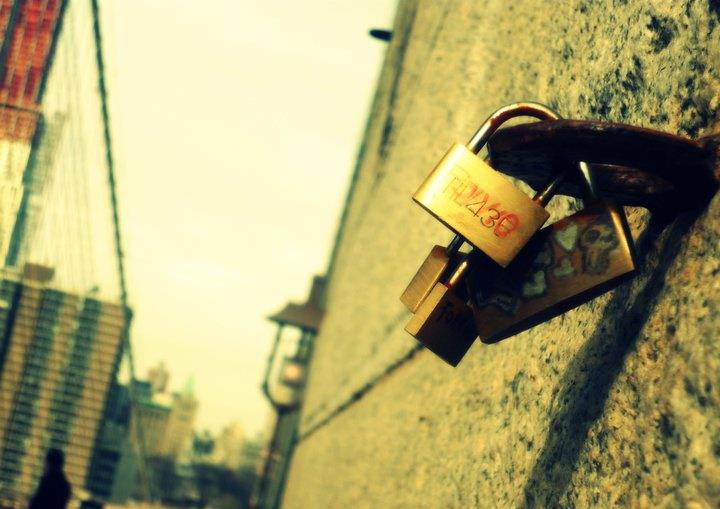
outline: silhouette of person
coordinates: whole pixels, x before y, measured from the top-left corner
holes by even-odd
[[[71,495],[71,487],[65,476],[63,471],[64,459],[64,455],[62,451],[53,448],[48,450],[45,460],[45,467],[44,474],[32,499],[28,509],[66,509],[69,500]]]

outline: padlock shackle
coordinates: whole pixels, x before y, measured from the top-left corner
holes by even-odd
[[[566,177],[566,172],[563,171],[555,176],[533,196],[533,201],[541,206],[545,207],[556,193],[559,186]],[[579,164],[580,172],[586,188],[586,195],[585,199],[593,200],[597,200],[599,196],[594,169],[587,163],[582,160]]]
[[[462,278],[465,274],[469,266],[469,261],[467,257],[463,259],[453,271],[445,285],[450,289],[456,286],[458,282],[460,282]]]
[[[448,244],[446,248],[447,255],[453,255],[457,253],[464,243],[465,239],[461,236],[456,234],[451,240]]]
[[[477,154],[502,124],[514,117],[527,116],[543,120],[557,120],[563,117],[546,106],[535,102],[519,102],[507,105],[495,111],[483,124],[473,136],[467,145],[470,150]],[[555,194],[559,185],[564,180],[565,174],[559,174],[533,197],[533,201],[544,207]],[[447,246],[446,250],[450,254],[457,253],[465,240],[462,236],[456,234]]]
[[[547,106],[534,102],[517,102],[505,106],[497,110],[485,121],[468,142],[467,146],[473,153],[477,154],[502,124],[511,119],[517,117],[526,116],[536,118],[540,120],[557,120],[563,117]],[[544,207],[556,192],[557,188],[564,178],[564,173],[557,176],[534,196],[533,200]],[[466,240],[461,235],[456,234],[447,246],[446,251],[449,255],[455,255]]]
[[[531,102],[520,102],[507,105],[495,111],[483,124],[468,142],[467,147],[473,152],[477,154],[501,125],[512,118],[523,116],[527,116],[543,120],[559,120],[561,116],[548,107],[539,103]]]
[[[565,172],[562,172],[554,176],[552,180],[544,186],[533,196],[532,200],[540,206],[545,207],[556,193],[559,186],[565,178]]]

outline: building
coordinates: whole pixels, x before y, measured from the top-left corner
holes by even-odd
[[[109,388],[113,381],[125,327],[125,312],[116,304],[58,290],[52,284],[52,271],[41,267],[29,267],[22,275],[5,271],[1,280],[5,305],[3,320],[0,324],[2,351],[0,364],[0,506],[24,507],[43,472],[45,454],[48,448],[60,448],[66,455],[65,472],[76,489],[84,486]]]
[[[120,303],[124,298],[120,286],[111,189],[111,162],[97,3],[62,0],[0,0],[0,263],[8,267],[3,280],[8,305],[0,312],[0,329],[4,330],[0,346],[0,380],[4,380],[2,418],[1,428],[0,491],[21,500],[37,478],[39,460],[49,442],[66,450],[75,493],[82,492],[86,482],[91,491],[107,492],[112,481],[119,445],[128,426],[109,421],[107,428],[97,429],[108,409],[103,409],[107,391],[114,385],[130,311]],[[50,407],[40,406],[50,397]],[[34,405],[25,405],[32,399],[38,399]]]
[[[92,494],[95,499],[123,503],[128,499],[134,490],[136,473],[136,454],[130,433],[129,435],[132,406],[128,387],[114,382],[109,393],[100,431],[97,435],[93,455],[86,482],[86,489]]]
[[[170,417],[172,411],[170,397],[166,394],[157,394],[152,391],[152,384],[148,381],[137,380],[133,383],[136,401],[131,416],[131,435],[135,437],[142,442],[141,446],[146,457],[165,456],[164,446]]]
[[[200,433],[195,433],[192,443],[192,462],[203,463],[208,463],[212,462],[215,445],[215,439],[209,430],[205,430]]]
[[[153,393],[164,393],[167,389],[170,374],[162,361],[155,367],[148,370],[147,379],[151,386]]]
[[[113,211],[112,186],[108,184],[112,170],[99,22],[96,2],[79,2],[64,0],[2,0],[3,9],[9,10],[4,41],[0,53],[0,114],[0,184],[4,174],[11,182],[0,189],[19,189],[21,196],[19,204],[1,199],[12,191],[0,193],[0,223],[10,221],[12,227],[2,232],[4,240],[0,242],[0,254],[6,265],[22,268],[26,262],[54,267],[54,286],[81,295],[90,292],[107,301],[121,301],[121,295]],[[29,152],[19,152],[23,140],[29,140]],[[5,210],[18,212],[5,214]]]
[[[88,479],[88,488],[97,498],[122,504],[133,491],[132,473],[138,471],[139,457],[162,459],[169,459],[173,463],[179,460],[182,454],[190,452],[193,446],[194,425],[199,403],[194,395],[192,379],[181,392],[171,393],[159,391],[160,386],[152,375],[158,371],[150,370],[150,380],[135,380],[130,387],[117,384],[111,393],[111,399],[106,409],[103,432],[99,437],[93,462],[95,466]],[[122,480],[118,480],[118,469],[123,471]],[[132,405],[129,399],[132,392]]]
[[[353,507],[381,508],[602,507],[720,507],[720,341],[720,302],[719,269],[720,195],[694,213],[673,214],[670,224],[640,208],[626,207],[639,255],[639,274],[631,281],[567,313],[495,345],[474,344],[458,367],[452,369],[403,331],[410,315],[398,298],[434,244],[446,245],[452,233],[411,201],[411,196],[453,142],[465,142],[495,108],[520,100],[535,100],[550,105],[566,118],[622,122],[697,138],[720,132],[720,10],[717,2],[684,0],[665,2],[507,0],[422,2],[401,0],[371,110],[327,277],[326,314],[315,344],[295,447],[282,503],[283,509]],[[576,205],[558,197],[549,205],[555,219]],[[679,163],[677,174],[690,173]]]
[[[62,11],[62,2],[56,0],[48,2],[3,0],[0,4],[0,94],[0,229],[0,261],[5,260],[11,248],[12,236],[25,194],[26,171],[30,158],[33,144],[37,141],[38,127],[42,121],[39,103],[46,85],[47,73],[57,29]]]
[[[245,452],[244,447],[246,443],[246,437],[242,426],[238,422],[225,426],[214,440],[213,448],[211,456],[211,463],[222,466],[232,470],[238,470],[243,463],[245,456]]]
[[[184,453],[191,451],[194,434],[194,427],[199,405],[198,401],[194,394],[194,383],[191,377],[182,391],[173,393],[166,427],[163,438],[160,442],[161,455],[176,460]]]
[[[193,445],[194,426],[198,408],[198,402],[194,395],[193,383],[190,379],[184,389],[176,393],[158,392],[157,378],[152,377],[158,371],[150,370],[151,380],[136,380],[133,384],[135,401],[130,418],[130,435],[136,437],[140,448],[146,457],[161,457],[177,461],[183,453],[191,451]],[[167,379],[170,375],[162,375]]]

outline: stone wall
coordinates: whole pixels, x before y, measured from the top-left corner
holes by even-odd
[[[450,233],[410,200],[411,194],[452,142],[464,142],[493,109],[516,100],[536,100],[550,105],[566,117],[620,121],[697,137],[720,129],[720,3],[716,0],[649,1],[431,0],[401,1],[358,162],[330,270],[326,317],[315,349],[298,443],[285,492],[284,508],[368,508],[564,506],[720,507],[720,315],[720,197],[699,213],[688,213],[665,226],[643,209],[627,209],[642,268],[634,281],[547,323],[491,347],[477,342],[457,369],[451,368],[417,345],[402,329],[409,316],[397,298],[432,245],[448,241]],[[550,205],[555,218],[574,207],[572,200],[559,198]]]

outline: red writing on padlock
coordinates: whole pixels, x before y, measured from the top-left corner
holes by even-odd
[[[465,208],[478,218],[482,226],[493,229],[493,233],[500,238],[505,238],[518,228],[521,220],[517,214],[504,210],[500,202],[492,202],[490,193],[480,187],[471,180],[465,172],[456,167],[451,173],[451,177],[442,192],[449,195],[453,202]]]

